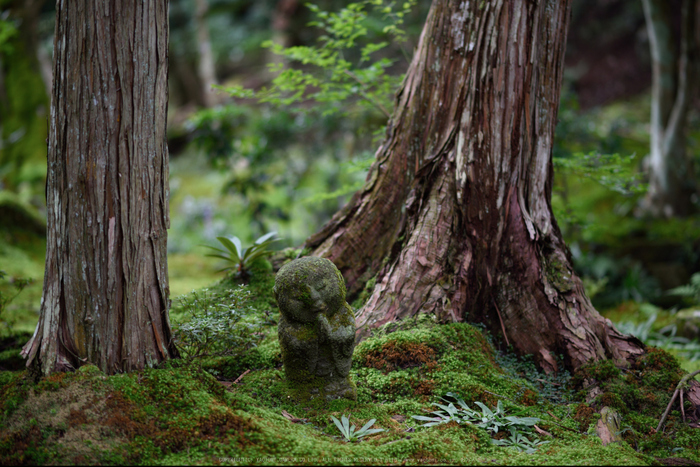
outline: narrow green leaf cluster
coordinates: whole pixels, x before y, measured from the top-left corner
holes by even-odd
[[[691,362],[700,361],[700,342],[696,339],[681,336],[677,335],[678,329],[677,323],[673,322],[656,330],[654,328],[654,324],[658,317],[661,310],[650,304],[644,304],[646,306],[640,307],[640,311],[649,316],[645,322],[637,323],[630,321],[621,321],[614,324],[621,333],[635,336],[647,345],[673,351],[677,355],[679,355]],[[693,287],[695,281],[700,282],[700,273],[696,273],[691,278],[691,283],[671,290],[669,294],[680,289],[682,293],[675,292],[679,295],[690,296],[694,293]],[[700,300],[696,303],[700,304]]]
[[[370,429],[372,425],[376,422],[376,419],[372,419],[366,423],[363,427],[356,431],[356,425],[350,425],[349,418],[343,415],[340,420],[333,416],[330,417],[345,439],[350,442],[356,441],[365,436],[385,431],[384,429]]]
[[[481,410],[472,409],[456,394],[449,392],[445,395],[456,402],[457,406],[450,400],[443,398],[441,399],[448,404],[432,403],[441,409],[431,412],[434,416],[412,415],[414,419],[427,422],[421,425],[425,428],[453,421],[459,424],[471,424],[482,428],[495,434],[504,429],[508,429],[511,433],[510,437],[499,440],[492,440],[493,444],[513,447],[521,451],[531,453],[535,451],[536,446],[547,443],[547,441],[531,440],[526,436],[541,419],[534,417],[528,417],[506,416],[500,399],[495,409],[490,409],[484,404],[478,401],[474,402]]]
[[[513,447],[519,451],[528,453],[529,454],[536,452],[537,448],[544,444],[550,443],[548,441],[544,441],[537,439],[530,440],[522,431],[520,431],[513,426],[509,427],[510,436],[499,440],[493,439],[491,440],[492,444],[502,446]]]
[[[271,255],[270,245],[275,242],[280,240],[280,238],[275,238],[278,232],[269,232],[256,240],[252,246],[243,249],[241,240],[237,236],[225,237],[217,237],[217,239],[226,249],[222,249],[212,246],[202,245],[217,252],[205,256],[213,257],[225,260],[229,264],[218,271],[224,271],[235,270],[236,276],[246,276],[249,272],[250,266],[257,260],[265,257]]]

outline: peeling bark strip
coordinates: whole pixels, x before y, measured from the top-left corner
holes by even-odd
[[[167,0],[84,0],[76,1],[58,0],[54,49],[54,74],[48,154],[47,195],[48,222],[46,267],[40,319],[34,335],[22,351],[28,366],[35,366],[44,374],[76,368],[85,363],[94,363],[108,374],[135,370],[177,355],[170,338],[168,315],[169,301],[166,248],[168,219],[168,154],[166,145],[168,6]]]
[[[306,240],[314,255],[329,257],[345,276],[350,294],[357,294],[369,279],[376,276],[376,286],[358,318],[358,326],[373,327],[422,312],[434,313],[444,320],[487,321],[495,334],[505,327],[505,337],[521,353],[533,354],[541,367],[549,371],[557,369],[552,353],[565,355],[568,366],[575,368],[586,362],[610,357],[621,360],[643,352],[643,344],[634,338],[620,335],[591,305],[577,276],[551,209],[552,162],[551,151],[558,107],[570,6],[567,0],[520,1],[516,0],[464,1],[434,0],[414,58],[397,98],[396,109],[363,189],[319,233]]]

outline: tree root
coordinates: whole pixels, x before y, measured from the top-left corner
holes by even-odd
[[[697,375],[700,374],[700,370],[686,375],[681,379],[677,385],[673,395],[656,429],[656,433],[660,431],[668,415],[677,396],[680,395],[681,410],[684,422],[686,421],[685,412],[683,405],[683,398],[686,384]],[[689,398],[693,404],[696,412],[698,411],[698,404],[691,398]],[[691,393],[695,390],[700,390],[697,384],[691,388]]]

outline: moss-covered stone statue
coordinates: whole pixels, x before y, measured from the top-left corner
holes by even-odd
[[[281,317],[278,327],[279,338],[286,377],[296,398],[303,400],[319,399],[326,401],[341,398],[356,400],[356,387],[349,376],[355,340],[355,323],[353,311],[346,302],[346,288],[342,275],[330,260],[318,257],[304,257],[292,261],[281,268],[277,274],[273,291],[281,313]]]

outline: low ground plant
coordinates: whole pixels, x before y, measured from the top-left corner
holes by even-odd
[[[700,305],[700,272],[699,272],[692,275],[688,284],[683,285],[672,289],[668,291],[669,294],[676,295],[683,297],[690,305]]]
[[[262,313],[250,305],[250,292],[246,286],[242,285],[221,293],[213,293],[206,289],[195,291],[180,298],[174,309],[176,318],[179,310],[184,316],[173,324],[174,341],[183,357],[190,360],[207,357],[240,355],[257,344],[264,337]]]
[[[256,262],[272,254],[270,247],[272,243],[281,240],[277,237],[277,232],[273,231],[265,234],[257,239],[252,246],[244,248],[240,239],[236,236],[224,237],[217,237],[217,239],[226,249],[203,245],[217,253],[205,255],[221,259],[229,263],[218,271],[233,271],[237,277],[245,277],[249,275],[251,270],[251,266]]]
[[[385,431],[384,429],[371,429],[372,425],[376,422],[376,419],[371,419],[361,428],[357,431],[355,425],[350,425],[349,418],[343,415],[339,421],[334,415],[330,417],[347,442],[351,442],[356,441],[365,436]]]
[[[520,451],[531,453],[535,452],[537,447],[548,442],[528,438],[534,426],[541,420],[535,417],[528,417],[506,416],[501,400],[498,400],[497,405],[494,409],[490,409],[483,403],[477,401],[473,402],[480,410],[472,409],[461,397],[448,391],[445,398],[440,398],[448,404],[432,403],[440,409],[432,412],[433,416],[412,415],[414,419],[427,422],[421,426],[430,427],[447,423],[454,421],[459,424],[471,424],[482,428],[494,435],[506,429],[510,432],[510,437],[501,439],[493,439],[491,444],[514,447]]]
[[[700,361],[700,344],[697,340],[677,335],[677,325],[674,323],[655,329],[654,324],[658,317],[658,311],[652,311],[646,321],[640,323],[636,323],[631,321],[622,321],[615,324],[620,332],[635,336],[647,345],[662,348],[666,350],[673,350],[677,355],[681,356],[691,362]],[[700,277],[700,273],[696,276]]]

